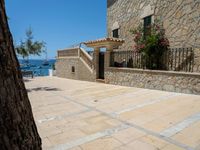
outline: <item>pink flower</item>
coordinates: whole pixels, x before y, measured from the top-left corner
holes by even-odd
[[[163,46],[169,46],[169,42],[168,39],[164,39],[164,38],[160,40],[160,45]]]
[[[141,49],[145,48],[145,44],[141,44],[143,45],[140,45],[140,49]]]
[[[160,30],[160,26],[157,25],[155,26],[156,30]]]

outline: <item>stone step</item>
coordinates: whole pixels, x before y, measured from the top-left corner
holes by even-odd
[[[101,83],[105,83],[105,79],[96,79],[96,82]]]

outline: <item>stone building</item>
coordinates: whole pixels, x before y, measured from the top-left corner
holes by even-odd
[[[169,91],[196,94],[200,94],[200,17],[200,0],[107,0],[107,37],[101,39],[84,42],[85,45],[94,49],[92,58],[84,49],[78,47],[58,51],[56,66],[57,76],[72,79],[103,82],[109,84],[116,84],[125,86],[129,86]],[[150,70],[142,68],[130,67],[126,65],[118,66],[112,65],[116,63],[112,57],[114,53],[126,53],[121,51],[133,50],[134,43],[133,36],[130,31],[130,30],[135,28],[142,24],[145,29],[148,25],[152,24],[158,19],[162,24],[165,30],[171,48],[185,48],[192,47],[194,50],[194,54],[192,50],[192,57],[182,57],[182,62],[178,58],[178,63],[171,60],[171,66],[180,67],[179,64],[182,66],[187,66],[188,62],[188,58],[192,60],[190,64],[194,69],[188,72],[184,70],[169,69],[164,71],[158,70]],[[136,59],[132,56],[124,57],[125,56],[119,58],[125,60]],[[102,52],[100,48],[106,48],[106,52]],[[178,56],[176,53],[174,57]],[[132,53],[134,51],[128,51]]]
[[[152,23],[157,20],[162,23],[164,28],[166,32],[166,35],[170,43],[170,47],[174,48],[191,47],[195,48],[195,61],[196,71],[200,64],[200,0],[107,0],[107,37],[116,37],[121,38],[125,40],[125,44],[124,44],[118,49],[123,50],[129,50],[133,49],[134,42],[133,41],[133,36],[130,32],[130,29],[134,29],[140,24],[144,24],[144,22]]]

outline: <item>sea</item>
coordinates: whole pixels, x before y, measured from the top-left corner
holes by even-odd
[[[53,65],[54,66],[56,61],[55,59],[51,59],[47,61],[46,61],[39,59],[30,59],[28,62],[22,59],[19,59],[20,65],[21,70],[24,71],[33,71],[34,76],[48,76],[49,74],[49,69],[53,69]]]

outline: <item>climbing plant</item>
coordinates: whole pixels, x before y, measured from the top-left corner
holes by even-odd
[[[165,64],[161,63],[164,61],[162,61],[164,53],[169,47],[169,42],[165,34],[165,31],[161,23],[157,21],[156,22],[147,28],[149,28],[148,32],[149,30],[148,34],[144,34],[144,30],[143,25],[140,24],[137,28],[130,31],[133,34],[134,38],[134,50],[142,54],[142,65],[147,68],[150,69],[163,69],[165,68]]]

